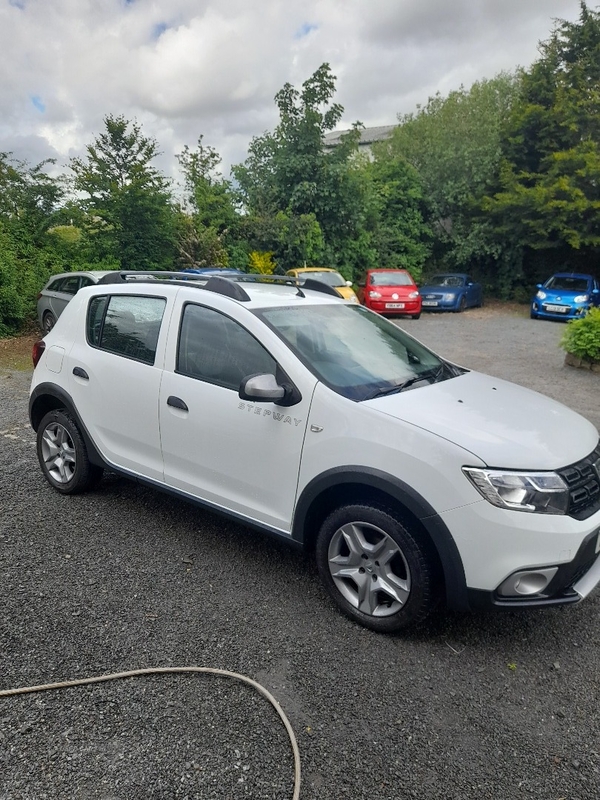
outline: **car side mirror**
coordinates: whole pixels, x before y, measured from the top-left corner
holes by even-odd
[[[345,284],[347,287],[351,287],[352,285],[352,281],[348,280],[345,283]]]
[[[365,286],[365,281],[363,280],[357,282],[357,286],[360,287],[364,288]]]
[[[600,289],[593,289],[592,292],[592,294],[596,295],[600,294]]]
[[[250,400],[254,402],[271,402],[276,403],[284,398],[286,393],[284,387],[278,384],[274,375],[266,373],[261,373],[247,376],[242,380],[239,391],[239,397],[243,400]]]
[[[542,289],[542,285],[543,284],[539,283],[535,285],[537,289]]]

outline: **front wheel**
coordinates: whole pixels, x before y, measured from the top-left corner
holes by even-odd
[[[371,505],[348,505],[335,510],[323,523],[316,542],[316,558],[321,579],[329,594],[346,615],[368,628],[380,632],[392,632],[422,621],[432,609],[436,600],[434,563],[426,547],[389,511]]]
[[[417,320],[421,317],[421,312],[419,312],[419,313],[411,315],[412,317],[412,319]]]
[[[43,474],[52,487],[64,494],[76,494],[90,489],[102,477],[103,469],[90,463],[85,444],[76,422],[64,411],[56,410],[44,415],[37,432],[37,454]]]
[[[466,298],[465,295],[462,295],[456,306],[455,311],[459,313],[461,313],[465,311],[467,304]]]

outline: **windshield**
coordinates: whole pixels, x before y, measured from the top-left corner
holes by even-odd
[[[346,282],[340,274],[336,272],[320,271],[310,271],[312,272],[298,273],[298,279],[300,284],[304,283],[307,279],[314,279],[324,283],[332,287],[338,287],[345,286]]]
[[[459,287],[464,285],[464,279],[462,276],[454,275],[437,275],[427,282],[429,285],[436,286]]]
[[[369,281],[370,285],[377,286],[409,286],[414,284],[409,274],[402,271],[393,271],[389,270],[384,272],[374,272],[370,273]]]
[[[352,400],[359,401],[402,390],[404,384],[417,387],[421,379],[431,382],[455,376],[458,372],[391,322],[361,306],[327,304],[268,309],[256,313],[282,338],[310,369],[316,377],[335,391]]]
[[[586,278],[567,276],[554,276],[545,283],[546,288],[565,291],[584,292],[588,290],[588,282]]]

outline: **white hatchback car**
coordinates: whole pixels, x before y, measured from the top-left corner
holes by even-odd
[[[33,348],[35,365],[29,408],[42,470],[49,483],[60,492],[74,494],[92,486],[108,468],[315,550],[319,572],[329,594],[348,616],[377,631],[392,631],[420,621],[441,600],[454,609],[489,607],[515,609],[575,603],[588,595],[600,580],[600,448],[597,430],[587,420],[554,401],[519,386],[462,368],[440,357],[378,314],[340,300],[333,289],[309,280],[300,288],[291,280],[212,277],[200,282],[172,272],[157,278],[115,272],[95,286],[80,290],[49,334]]]

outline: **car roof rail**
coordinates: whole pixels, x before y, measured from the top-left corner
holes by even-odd
[[[98,281],[98,285],[113,284],[122,284],[130,282],[151,281],[162,279],[167,279],[179,285],[194,285],[198,288],[224,295],[242,302],[248,302],[251,298],[240,284],[247,283],[267,283],[293,286],[297,291],[297,296],[305,297],[303,289],[319,292],[342,299],[342,295],[333,287],[315,279],[307,278],[300,287],[296,278],[291,276],[252,274],[231,275],[221,276],[216,275],[206,276],[196,273],[176,271],[140,270],[115,270],[105,275]]]

